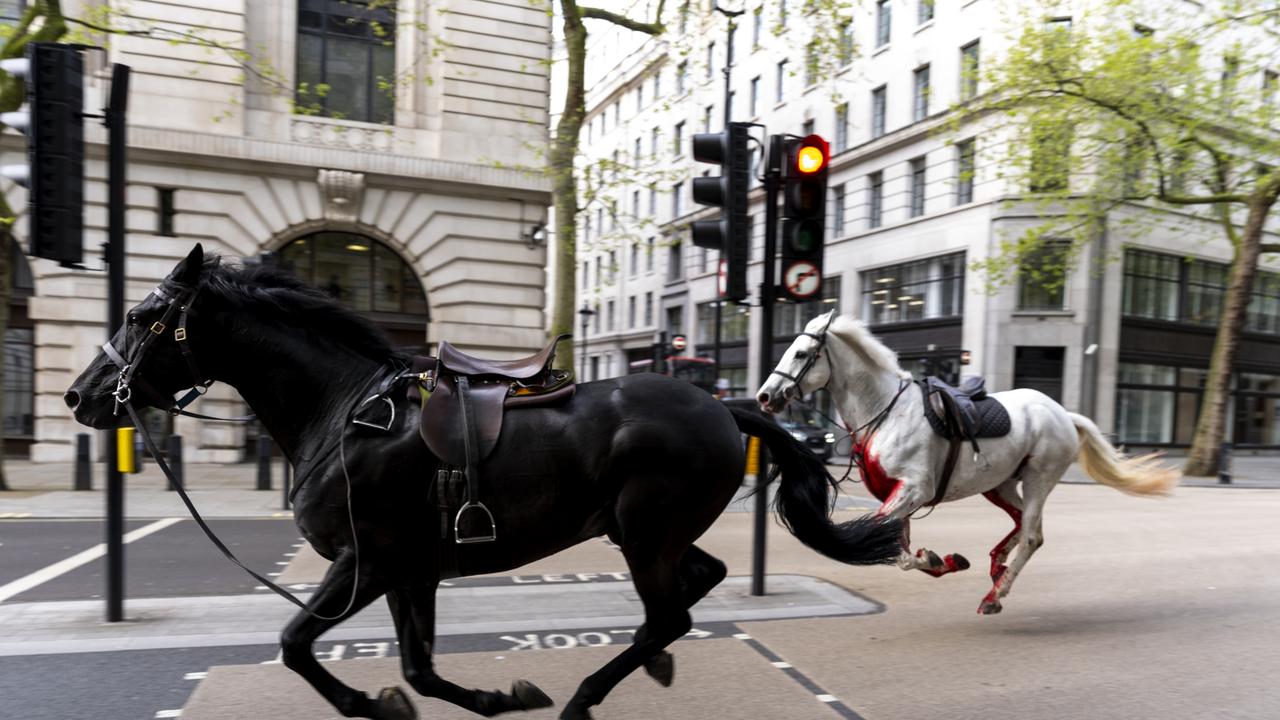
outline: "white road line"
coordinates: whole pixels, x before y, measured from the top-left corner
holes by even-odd
[[[173,709],[169,710],[160,710],[155,713],[154,718],[160,719],[161,718],[176,718],[180,717],[182,713],[182,709]]]
[[[790,663],[783,661],[776,661],[771,663],[773,666],[780,669],[787,669],[793,667]]]
[[[97,545],[0,587],[0,602],[2,602],[106,555],[106,543]],[[183,520],[185,518],[164,518],[128,533],[123,536],[123,542],[127,544],[164,529]]]
[[[207,671],[199,671],[195,672],[191,672],[185,673],[183,679],[186,680],[204,680],[207,676]]]
[[[826,694],[820,694],[816,695],[816,699],[821,702],[826,703],[833,703],[838,702],[838,698],[832,695]]]
[[[734,639],[744,640],[748,640],[752,639],[750,635],[745,633],[739,633],[732,635]]]

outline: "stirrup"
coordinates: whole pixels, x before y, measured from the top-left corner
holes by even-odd
[[[496,524],[491,513],[483,503],[468,501],[461,506],[456,515],[454,522],[454,532],[456,544],[470,544],[496,541]],[[465,537],[461,536],[459,530],[460,521],[464,513],[469,510],[478,511],[483,513],[488,519],[490,530],[488,534]]]

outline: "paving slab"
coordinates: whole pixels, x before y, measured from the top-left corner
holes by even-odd
[[[840,717],[806,689],[741,640],[726,639],[675,643],[676,679],[671,687],[663,688],[639,671],[626,678],[596,711],[597,716],[618,720],[652,720],[656,718],[765,718],[772,720],[813,720]],[[281,665],[213,666],[181,713],[182,720],[219,720],[266,717],[275,720],[338,720],[342,717],[300,677]],[[556,707],[519,714],[531,720],[555,718],[580,681],[619,653],[617,646],[540,652],[450,654],[438,657],[435,665],[441,675],[466,687],[508,688],[513,680],[523,678],[534,682],[556,701]],[[325,667],[351,686],[373,694],[383,687],[394,685],[405,687],[422,717],[437,720],[471,720],[477,716],[438,700],[423,698],[407,690],[396,658],[325,662]]]

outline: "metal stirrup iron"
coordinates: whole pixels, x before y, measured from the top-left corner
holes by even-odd
[[[477,499],[479,495],[476,456],[478,439],[473,436],[474,429],[470,416],[470,384],[467,376],[459,375],[455,379],[458,391],[462,416],[464,448],[467,466],[465,470],[466,496],[454,519],[454,535],[456,544],[470,544],[496,541],[496,524],[492,514],[484,504]],[[461,519],[469,510],[473,516],[482,512],[489,524],[489,533],[463,537],[460,532]]]

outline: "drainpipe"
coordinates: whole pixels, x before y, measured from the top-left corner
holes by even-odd
[[[1088,303],[1084,333],[1084,354],[1082,360],[1080,385],[1081,389],[1080,406],[1080,413],[1093,419],[1097,408],[1099,364],[1103,299],[1105,288],[1105,273],[1099,271],[1104,261],[1107,243],[1107,221],[1105,217],[1098,222],[1098,227],[1090,243],[1090,258],[1088,278]]]

